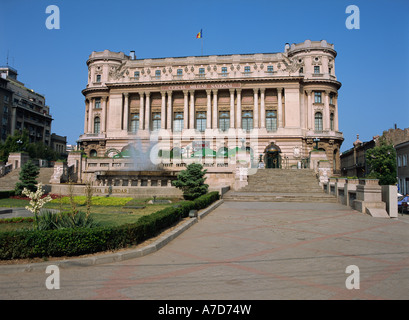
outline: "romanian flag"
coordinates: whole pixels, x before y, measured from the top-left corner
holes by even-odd
[[[202,36],[202,28],[201,31],[197,34],[196,38],[202,38],[203,34]]]

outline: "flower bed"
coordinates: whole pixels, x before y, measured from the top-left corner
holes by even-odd
[[[0,235],[0,259],[4,260],[43,257],[76,256],[110,250],[115,250],[137,244],[158,234],[161,230],[165,229],[178,222],[180,219],[188,216],[190,210],[194,209],[199,210],[205,208],[220,198],[218,192],[212,192],[198,198],[193,201],[186,201],[173,207],[169,207],[141,218],[135,223],[122,225],[115,227],[106,227],[53,230],[44,231],[40,230],[2,232]]]

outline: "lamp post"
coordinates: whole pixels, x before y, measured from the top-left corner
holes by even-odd
[[[19,153],[21,150],[22,152],[21,147],[23,143],[24,142],[20,139],[16,142],[18,145],[18,149]]]
[[[315,149],[318,150],[318,142],[321,140],[318,138],[316,138],[313,140],[316,144]]]

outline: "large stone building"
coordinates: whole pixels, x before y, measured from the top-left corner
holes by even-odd
[[[44,96],[27,87],[17,79],[17,70],[8,66],[4,67],[0,67],[1,91],[8,92],[8,95],[4,94],[1,105],[2,119],[1,140],[5,140],[8,135],[12,135],[17,130],[27,129],[29,136],[29,141],[34,143],[37,142],[43,142],[46,146],[51,146],[51,129],[52,117],[50,113],[50,108],[46,105]]]
[[[87,61],[88,71],[88,83],[83,92],[85,99],[85,111],[84,132],[79,139],[79,147],[90,157],[116,157],[128,149],[135,149],[139,152],[148,150],[159,140],[161,146],[155,149],[156,155],[172,154],[187,158],[194,156],[204,147],[214,154],[228,156],[231,151],[244,148],[250,153],[253,167],[261,161],[269,168],[303,166],[308,162],[310,152],[316,148],[323,151],[335,172],[340,172],[339,150],[343,140],[343,134],[339,131],[338,118],[338,91],[341,86],[335,74],[335,59],[337,55],[333,45],[324,41],[306,41],[302,43],[286,45],[283,52],[271,53],[196,56],[144,59],[137,59],[133,50],[130,55],[108,51],[92,52]],[[173,161],[164,158],[158,162]]]

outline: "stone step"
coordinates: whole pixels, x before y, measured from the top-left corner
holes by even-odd
[[[267,202],[299,202],[312,203],[316,202],[325,203],[336,203],[337,201],[336,197],[327,194],[321,193],[322,194],[317,193],[313,194],[313,193],[263,193],[260,192],[256,193],[250,193],[236,192],[228,191],[223,197],[224,201],[229,201],[250,202],[254,201]]]

